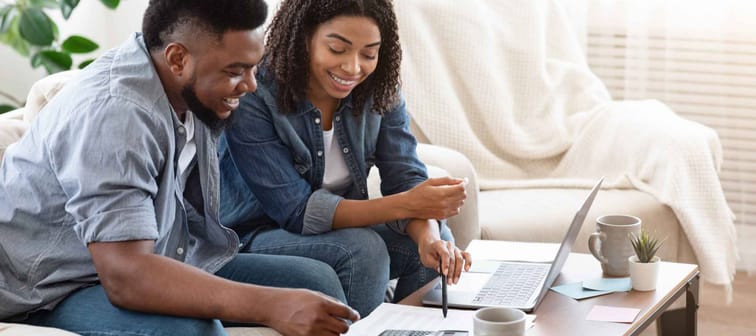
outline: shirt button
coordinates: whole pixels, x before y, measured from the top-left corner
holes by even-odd
[[[184,134],[185,132],[185,131],[184,127],[179,127],[178,129],[178,133],[180,134]]]
[[[317,154],[318,157],[322,157],[323,155],[323,151],[318,151]]]
[[[184,249],[180,247],[178,248],[177,248],[176,252],[178,253],[176,254],[183,255],[184,251]]]
[[[316,123],[314,124],[320,124],[321,120],[320,118],[315,118],[314,122]]]
[[[348,147],[344,147],[343,149],[343,153],[349,153],[349,149]]]
[[[337,122],[341,121],[340,120],[340,116],[337,116],[333,119]]]

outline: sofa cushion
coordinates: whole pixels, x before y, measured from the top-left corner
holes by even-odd
[[[66,83],[78,73],[78,70],[71,70],[52,74],[36,82],[31,88],[28,94],[25,109],[24,121],[31,123],[38,114],[41,109],[56,95],[58,91],[64,87]]]
[[[19,140],[28,128],[28,124],[20,120],[12,119],[3,119],[0,123],[0,162],[1,162],[6,149],[10,145],[15,142]]]
[[[568,189],[534,188],[482,191],[479,196],[480,222],[482,239],[540,242],[561,242],[576,212],[590,191],[586,189]],[[659,254],[662,260],[695,263],[695,257],[688,241],[673,211],[649,194],[632,189],[601,189],[598,194],[584,222],[579,236],[573,248],[575,252],[588,253],[587,242],[589,234],[595,231],[595,220],[602,215],[615,214],[629,214],[641,218],[643,227],[648,230],[655,231],[666,240]]]
[[[20,336],[24,335],[47,336],[73,336],[78,335],[73,333],[57,329],[33,326],[20,324],[16,324],[0,323],[0,336]]]

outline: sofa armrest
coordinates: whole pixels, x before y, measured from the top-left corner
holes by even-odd
[[[6,150],[10,145],[16,142],[21,138],[30,125],[22,120],[25,112],[23,108],[15,110],[0,115],[0,163],[2,163],[3,157]]]
[[[14,110],[1,114],[0,115],[0,120],[23,120],[24,118],[25,110],[24,108],[20,108],[15,110]]]
[[[480,239],[480,232],[478,206],[479,187],[476,172],[470,160],[461,153],[455,150],[439,146],[420,143],[417,148],[418,155],[421,161],[430,167],[437,167],[448,173],[451,176],[461,178],[468,178],[468,183],[466,188],[467,194],[467,199],[459,214],[449,219],[448,223],[455,237],[457,246],[461,248],[466,248],[470,241],[474,239]]]
[[[417,149],[419,158],[426,164],[429,176],[434,177],[450,176],[463,178],[468,177],[467,194],[467,199],[459,214],[448,219],[448,224],[454,235],[458,247],[465,249],[471,240],[480,238],[480,230],[478,218],[478,184],[476,174],[471,162],[462,153],[443,147],[419,143]],[[377,170],[374,166],[369,173],[368,182],[368,191],[370,199],[381,197],[380,190],[380,178]]]

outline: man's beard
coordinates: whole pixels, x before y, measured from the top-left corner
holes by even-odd
[[[194,89],[194,82],[188,84],[181,90],[181,95],[189,110],[203,123],[213,131],[221,131],[227,127],[231,123],[234,113],[232,113],[228,118],[224,119],[219,118],[215,112],[203,104],[198,98]]]

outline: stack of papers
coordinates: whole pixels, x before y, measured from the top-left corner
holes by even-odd
[[[578,300],[598,296],[615,292],[625,292],[631,289],[630,277],[624,278],[601,278],[595,279],[552,287],[551,289],[559,293],[573,298]]]
[[[387,303],[382,303],[379,307],[372,312],[369,316],[353,324],[346,335],[351,336],[376,336],[385,330],[390,329],[419,330],[433,331],[442,330],[466,330],[471,332],[473,328],[473,320],[474,310],[449,309],[447,317],[444,318],[440,308],[420,307]],[[532,327],[535,319],[535,315],[527,314],[527,328]]]

